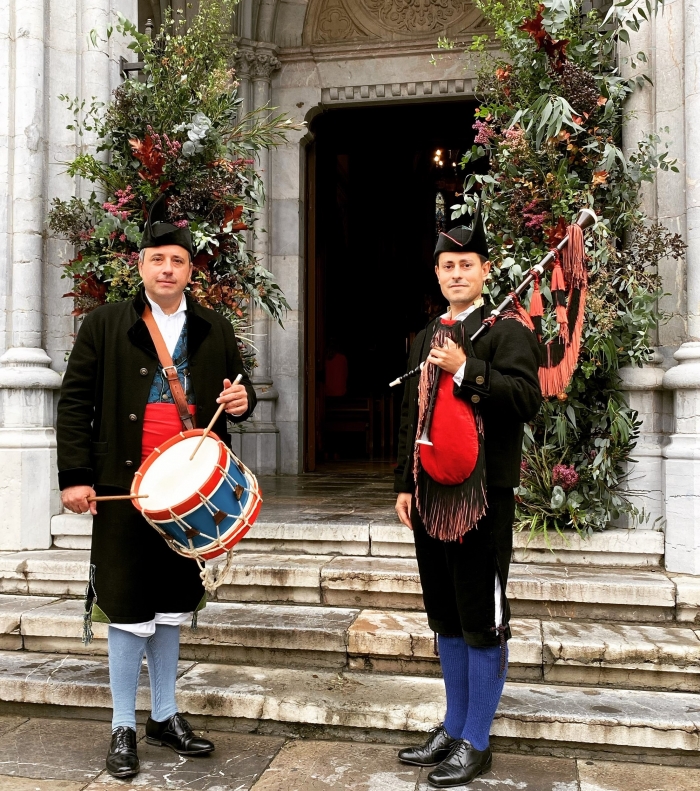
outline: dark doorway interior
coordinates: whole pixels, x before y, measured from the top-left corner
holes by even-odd
[[[405,370],[408,350],[417,332],[445,306],[434,275],[432,253],[441,221],[450,228],[450,206],[456,202],[466,174],[458,166],[461,156],[473,141],[474,102],[455,102],[330,110],[316,117],[310,126],[315,139],[309,150],[307,297],[306,470],[311,471],[322,465],[394,464],[402,388],[389,389],[388,383]]]

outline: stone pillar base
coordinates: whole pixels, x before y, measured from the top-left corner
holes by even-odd
[[[663,382],[665,388],[674,390],[674,431],[663,451],[664,463],[666,527],[665,561],[667,570],[680,573],[700,575],[700,342],[689,342],[682,345],[673,356],[680,364],[666,372]]]
[[[61,509],[56,471],[56,439],[53,427],[53,390],[61,386],[60,375],[49,368],[50,358],[43,350],[34,348],[14,348],[7,351],[0,359],[0,467],[2,473],[2,485],[0,489],[0,550],[46,549],[52,544],[51,517]]]
[[[626,515],[620,518],[615,524],[621,528],[661,529],[664,515],[663,466],[662,449],[666,440],[664,433],[664,395],[662,387],[664,372],[659,366],[663,361],[663,356],[656,351],[650,363],[644,367],[624,367],[619,370],[621,382],[620,387],[629,406],[637,412],[642,424],[636,446],[632,454],[635,462],[626,465],[625,471],[629,476],[625,482],[625,489],[629,492],[628,497],[644,514],[644,520],[636,523]]]

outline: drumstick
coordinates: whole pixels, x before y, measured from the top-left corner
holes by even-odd
[[[91,502],[115,501],[124,500],[130,500],[144,498],[146,498],[150,495],[144,494],[131,494],[127,495],[99,496],[88,497],[86,501]]]
[[[197,452],[219,418],[224,410],[226,404],[222,403],[217,410],[209,424],[203,433],[189,460],[193,460]],[[237,385],[241,381],[243,374],[238,374],[232,385],[233,386]]]

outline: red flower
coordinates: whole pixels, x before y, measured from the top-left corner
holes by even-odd
[[[222,224],[221,229],[223,231],[225,227],[231,222],[233,223],[232,227],[232,231],[236,231],[247,230],[248,226],[244,223],[239,221],[243,213],[243,205],[239,205],[235,207],[226,207]]]
[[[564,491],[569,491],[575,487],[579,481],[579,475],[573,466],[569,466],[561,464],[554,466],[552,470],[552,481],[554,485],[560,485]]]
[[[143,141],[136,139],[130,139],[129,141],[134,157],[142,163],[145,169],[139,170],[139,176],[145,180],[153,183],[158,181],[163,174],[163,169],[166,162],[165,156],[156,148],[153,138],[147,134]]]
[[[559,40],[554,40],[544,27],[543,22],[543,12],[546,6],[539,4],[537,16],[533,19],[526,20],[518,29],[529,34],[534,40],[537,46],[538,51],[544,49],[549,59],[554,70],[560,72],[567,59],[566,54],[566,50],[569,40],[565,39]]]

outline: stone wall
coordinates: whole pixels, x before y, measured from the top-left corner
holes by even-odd
[[[65,175],[65,162],[91,141],[65,129],[71,118],[59,94],[108,101],[112,87],[119,81],[118,57],[125,51],[115,36],[109,43],[104,38],[117,10],[135,17],[136,0],[8,0],[0,8],[0,181],[8,186],[0,198],[0,304],[5,318],[0,330],[0,465],[4,483],[0,491],[0,549],[30,549],[47,547],[51,544],[50,519],[59,509],[55,458],[54,397],[74,329],[70,302],[61,298],[70,286],[60,278],[62,257],[68,253],[64,245],[49,236],[46,226],[47,210],[52,197],[67,197],[83,189]],[[98,47],[89,43],[90,30],[97,30]]]

